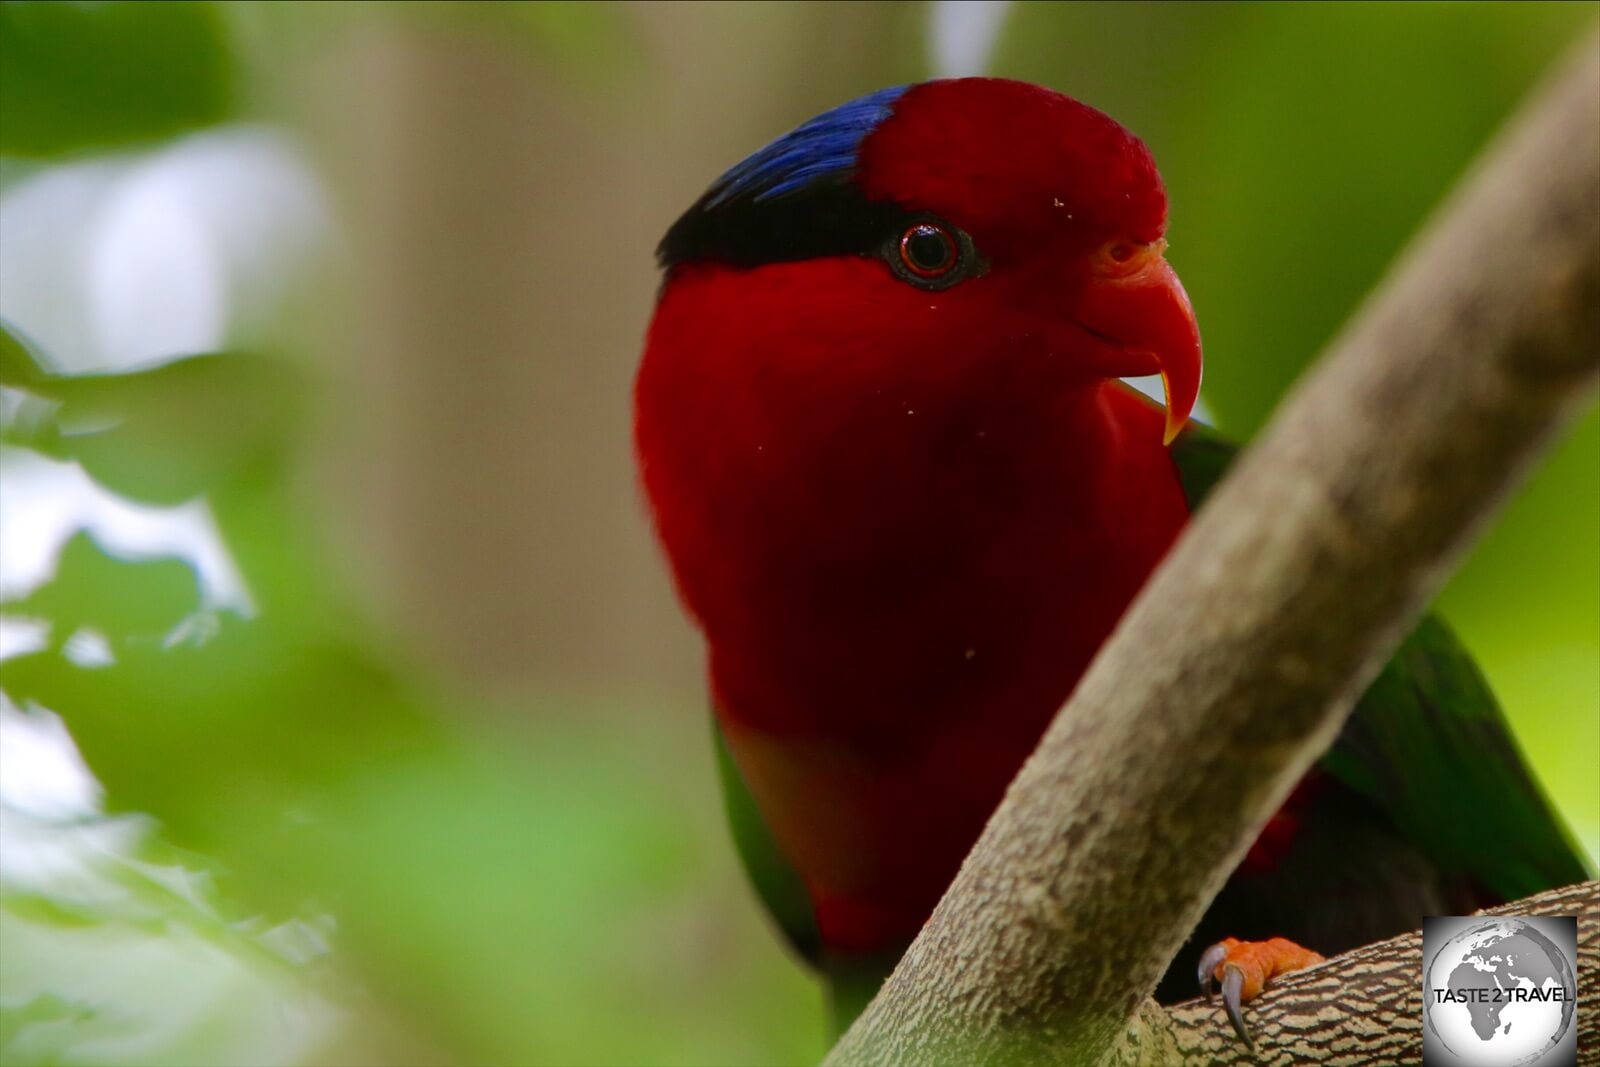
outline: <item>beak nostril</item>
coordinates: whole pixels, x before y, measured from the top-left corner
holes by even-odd
[[[1097,271],[1103,275],[1113,277],[1125,277],[1144,270],[1148,265],[1160,260],[1167,244],[1161,239],[1147,242],[1124,238],[1112,240],[1101,246],[1095,257]]]

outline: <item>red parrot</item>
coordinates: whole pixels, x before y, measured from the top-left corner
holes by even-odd
[[[636,382],[635,441],[643,486],[682,601],[703,632],[730,815],[746,866],[789,939],[831,979],[839,1022],[848,1023],[925,921],[1014,775],[1232,451],[1188,419],[1202,376],[1195,312],[1164,255],[1168,199],[1149,150],[1113,119],[1064,95],[1022,82],[970,77],[881,90],[816,117],[730,169],[669,229],[657,252],[666,274]],[[1584,878],[1583,865],[1516,755],[1493,699],[1442,625],[1429,621],[1392,666],[1343,738],[1263,833],[1162,987],[1170,999],[1180,975],[1224,978],[1231,1016],[1272,974],[1317,958],[1287,941],[1212,944],[1227,935],[1288,935],[1331,952],[1415,927],[1425,913],[1447,912]],[[1489,857],[1453,828],[1461,790],[1517,843]],[[1165,382],[1166,412],[1118,380],[1153,373]],[[1448,780],[1436,802],[1416,786]],[[1352,853],[1383,857],[1381,866],[1351,864]]]

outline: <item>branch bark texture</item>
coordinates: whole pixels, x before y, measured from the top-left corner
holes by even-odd
[[[1600,40],[1590,38],[1555,80],[1512,122],[1245,454],[1142,593],[1021,772],[930,921],[873,1003],[829,1056],[830,1064],[1097,1063],[1148,1009],[1145,998],[1261,827],[1336,734],[1355,699],[1443,583],[1452,566],[1555,434],[1590,399],[1600,369]]]

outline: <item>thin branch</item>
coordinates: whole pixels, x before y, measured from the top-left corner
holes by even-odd
[[[1600,368],[1600,40],[1590,38],[1558,80],[1522,112],[1280,410],[1147,586],[1021,772],[930,921],[874,1002],[830,1054],[829,1064],[967,1062],[1090,1063],[1110,1050],[1265,821],[1336,734],[1352,703],[1439,588],[1452,566],[1561,427],[1589,400]]]

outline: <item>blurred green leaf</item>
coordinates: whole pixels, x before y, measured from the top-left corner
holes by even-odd
[[[47,1067],[64,1062],[63,1053],[68,1042],[62,1040],[63,1034],[96,1022],[96,1014],[90,1006],[46,992],[17,1002],[0,1001],[0,1064],[32,1065],[36,1067]]]
[[[92,820],[69,829],[54,828],[48,848],[57,868],[74,872],[64,881],[57,877],[49,894],[0,884],[0,939],[7,947],[0,1010],[0,1063],[31,1067],[43,1064],[105,1065],[297,1062],[326,1038],[338,985],[319,952],[285,952],[281,946],[320,939],[310,924],[293,922],[271,927],[224,918],[205,873],[105,850],[107,820]],[[10,833],[41,832],[24,813],[10,811]],[[141,854],[167,852],[146,842],[127,846]],[[262,1023],[270,1027],[271,1041],[263,1043]]]
[[[58,642],[84,626],[96,630],[116,645],[134,638],[156,638],[166,635],[199,609],[201,592],[197,574],[188,562],[172,558],[129,562],[109,554],[85,531],[78,532],[62,547],[53,577],[27,594],[0,602],[0,614],[48,620]]]
[[[14,324],[0,316],[0,386],[21,389],[27,389],[42,381],[54,371],[53,367],[34,343]]]
[[[156,505],[174,505],[276,465],[293,437],[305,387],[299,376],[283,361],[253,354],[233,353],[187,357],[146,369],[124,373],[36,376],[19,387],[56,405],[49,418],[14,419],[6,428],[5,443],[24,446],[59,459],[76,460],[100,484],[133,500]]]
[[[218,7],[206,2],[58,2],[52,0],[3,0],[0,4],[0,153],[36,157],[56,156],[77,151],[128,146],[222,121],[229,115],[232,98],[233,63]]]
[[[308,804],[304,791],[424,745],[427,731],[390,676],[355,650],[303,644],[263,623],[220,616],[215,633],[201,641],[164,647],[138,645],[120,649],[114,663],[83,669],[52,649],[13,657],[0,668],[0,686],[17,704],[46,707],[65,718],[86,760],[106,787],[109,810],[150,812],[163,820],[174,843],[229,860],[243,848],[260,848],[268,838],[296,837],[298,824],[290,810]],[[240,834],[239,820],[247,818],[262,841],[253,845]]]

